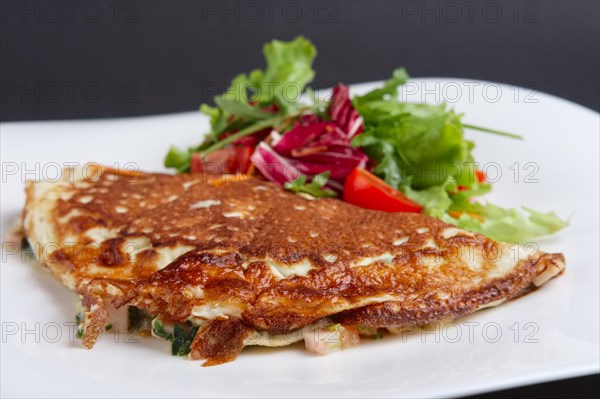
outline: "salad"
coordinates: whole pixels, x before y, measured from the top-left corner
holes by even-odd
[[[501,208],[480,198],[491,190],[484,173],[476,168],[472,152],[475,143],[464,138],[464,129],[472,129],[516,139],[520,136],[462,123],[462,116],[444,104],[436,105],[398,101],[398,88],[407,82],[409,76],[403,68],[396,69],[382,86],[363,95],[351,97],[347,86],[341,84],[332,89],[330,99],[318,99],[307,86],[314,78],[313,62],[317,51],[308,39],[300,36],[289,42],[275,40],[264,46],[266,68],[236,75],[227,91],[215,97],[215,107],[203,104],[199,109],[210,118],[211,130],[200,145],[184,150],[172,147],[165,158],[165,167],[173,168],[179,173],[239,173],[259,176],[300,194],[317,198],[334,197],[361,207],[391,212],[421,212],[467,230],[478,232],[497,240],[508,242],[522,242],[558,231],[568,225],[554,213],[542,213],[526,207],[522,210]]]

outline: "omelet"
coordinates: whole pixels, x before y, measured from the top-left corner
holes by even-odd
[[[208,176],[200,174],[175,175],[120,171],[93,164],[63,171],[62,179],[52,182],[27,182],[23,223],[25,234],[40,263],[44,263],[65,286],[81,295],[80,333],[84,347],[91,348],[110,319],[109,308],[128,309],[131,328],[139,328],[171,342],[172,353],[206,360],[205,366],[234,360],[246,345],[282,346],[303,340],[309,351],[321,354],[359,344],[361,336],[400,331],[456,318],[504,302],[544,283],[563,272],[566,263],[562,254],[548,254],[533,248],[498,242],[481,235],[463,230],[423,214],[382,212],[359,208],[335,199],[313,199],[294,194],[263,180],[238,175]]]

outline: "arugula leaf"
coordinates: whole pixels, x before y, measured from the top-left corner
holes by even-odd
[[[369,157],[375,164],[374,173],[424,207],[424,213],[469,230],[482,233],[496,240],[511,242],[522,242],[532,238],[553,233],[568,225],[553,213],[546,214],[524,208],[528,215],[515,209],[505,209],[489,203],[482,204],[472,200],[490,191],[491,185],[477,182],[472,153],[475,144],[464,137],[464,128],[520,139],[521,136],[472,125],[462,124],[462,117],[444,104],[436,105],[407,103],[397,100],[397,87],[405,82],[408,76],[404,70],[396,70],[393,77],[384,83],[384,87],[376,89],[362,96],[355,97],[353,103],[363,118],[365,126],[363,132],[352,141],[352,145],[362,147]]]
[[[257,121],[223,139],[214,142],[206,141],[201,145],[197,147],[190,147],[187,152],[172,146],[167,155],[164,162],[165,167],[171,168],[175,168],[178,173],[186,173],[190,171],[192,154],[198,152],[203,157],[214,151],[227,146],[239,138],[251,135],[261,130],[271,127],[278,127],[280,131],[286,126],[292,123],[292,120],[310,108],[306,105],[287,114],[272,116],[267,119]]]
[[[255,123],[209,146],[201,151],[202,157],[213,151],[224,147],[232,143],[239,138],[247,136],[269,127],[278,127],[281,131],[283,126],[289,125],[293,120],[296,117],[308,109],[308,107],[302,107],[289,114],[285,115],[274,116],[268,119],[262,120]]]
[[[412,187],[420,189],[442,184],[450,177],[464,185],[474,180],[474,168],[467,166],[472,159],[471,152],[474,144],[464,138],[460,119],[461,115],[447,109],[444,104],[438,105],[403,103],[393,99],[373,101],[363,104],[359,110],[365,121],[365,131],[353,140],[352,145],[364,147],[368,155],[377,165],[374,171],[388,183],[396,188],[410,179]]]
[[[315,175],[310,183],[307,183],[307,175],[301,175],[295,180],[291,182],[287,182],[283,185],[288,190],[296,192],[309,194],[316,198],[331,197],[335,197],[337,196],[336,192],[328,188],[324,188],[327,182],[331,172],[328,171]]]
[[[467,129],[476,130],[482,132],[484,132],[515,139],[523,140],[523,137],[520,135],[505,132],[474,125],[470,124],[463,124],[463,127]]]
[[[353,140],[352,145],[363,147],[369,157],[376,165],[374,172],[395,188],[405,184],[417,189],[422,189],[443,184],[450,177],[463,186],[469,187],[475,181],[474,168],[467,166],[473,159],[471,154],[474,144],[464,138],[461,120],[462,115],[455,112],[444,104],[437,105],[400,102],[397,97],[397,88],[406,82],[409,77],[405,70],[401,68],[394,71],[393,76],[385,82],[384,86],[352,100],[354,105],[364,119],[364,132]]]

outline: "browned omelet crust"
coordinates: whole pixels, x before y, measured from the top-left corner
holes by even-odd
[[[166,321],[181,322],[193,317],[207,321],[192,344],[192,358],[208,358],[214,363],[234,359],[251,333],[287,334],[329,317],[345,326],[408,327],[455,318],[513,297],[532,284],[540,285],[563,270],[565,257],[493,241],[479,234],[463,231],[431,217],[412,213],[388,213],[361,209],[335,199],[308,200],[265,181],[242,178],[119,172],[95,166],[87,171],[68,171],[58,183],[27,183],[27,200],[23,217],[26,234],[39,257],[65,285],[81,294],[88,310],[83,341],[90,348],[106,320],[105,299],[119,306],[135,305]]]

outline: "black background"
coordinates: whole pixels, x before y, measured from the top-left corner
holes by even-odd
[[[395,67],[402,65],[415,77],[438,76],[488,80],[525,86],[566,98],[596,110],[600,110],[600,10],[598,1],[312,1],[178,1],[156,0],[120,1],[18,1],[4,0],[1,9],[1,119],[18,120],[104,117],[153,114],[193,110],[202,102],[207,101],[237,73],[263,66],[261,45],[273,38],[290,39],[302,33],[318,46],[316,88],[339,82],[351,83],[385,79]]]
[[[237,73],[263,66],[261,45],[274,38],[287,39],[303,34],[315,43],[319,52],[315,67],[318,75],[312,87],[327,87],[339,82],[352,83],[385,79],[395,67],[404,65],[414,77],[440,76],[487,80],[519,85],[560,96],[595,110],[600,110],[600,7],[597,1],[323,1],[266,1],[242,2],[142,0],[134,1],[2,1],[0,56],[1,100],[0,119],[4,121],[130,116],[195,110],[200,103],[208,101]],[[561,394],[580,397],[598,390],[598,376],[593,376],[511,390],[481,397],[550,397]]]

